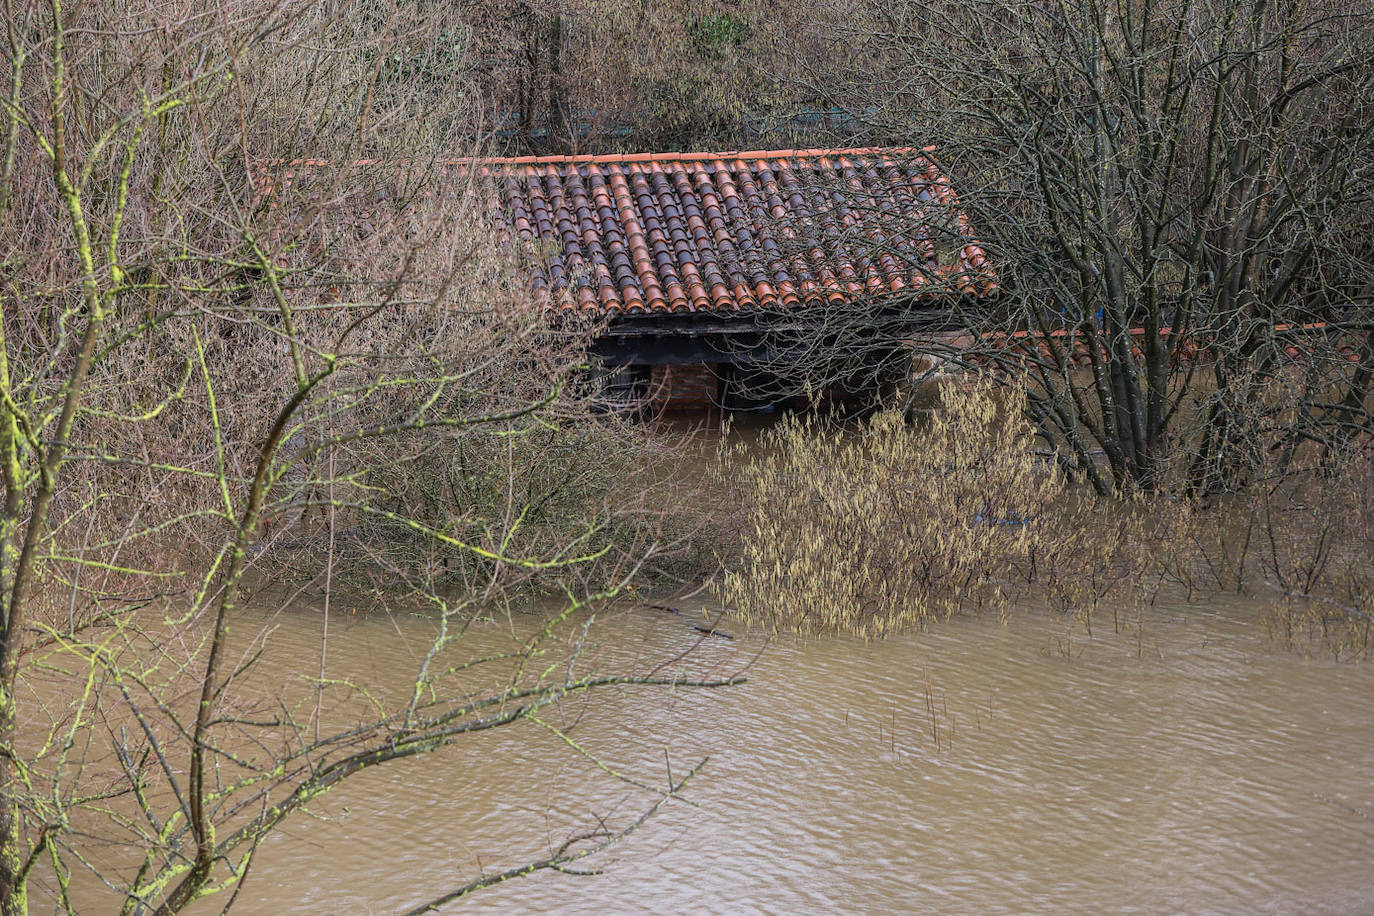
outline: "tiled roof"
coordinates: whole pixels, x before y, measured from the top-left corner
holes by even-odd
[[[1070,369],[1088,369],[1095,360],[1106,362],[1115,358],[1115,354],[1102,349],[1100,337],[1066,329],[1044,333],[1026,330],[982,334],[976,343],[971,337],[964,345],[973,354],[971,363],[987,363],[995,353],[1013,364],[1019,360],[1023,364],[1037,359],[1052,363],[1062,358]],[[1279,337],[1284,355],[1293,359],[1309,357],[1315,351],[1310,341],[1317,340],[1331,347],[1332,341],[1327,335],[1328,325],[1322,321],[1301,324],[1279,323],[1272,326],[1272,331]],[[1214,360],[1217,351],[1204,334],[1183,339],[1170,356],[1174,363]],[[1346,334],[1334,340],[1334,348],[1323,352],[1349,362],[1359,362],[1361,335]],[[1145,359],[1144,340],[1146,329],[1138,327],[1126,330],[1132,358],[1141,365]],[[1174,336],[1169,328],[1161,328],[1160,337],[1166,340]]]
[[[549,309],[598,314],[716,312],[845,304],[891,296],[990,295],[995,289],[994,275],[950,184],[929,149],[865,148],[690,154],[684,153],[452,160],[439,164],[456,177],[477,172],[499,199],[498,218],[532,253],[530,282],[535,301]],[[300,170],[329,166],[325,160],[262,163],[254,182],[259,195],[290,183]]]
[[[540,252],[532,282],[535,298],[554,309],[607,313],[734,311],[854,302],[860,298],[944,293],[989,294],[994,283],[983,249],[974,240],[951,185],[927,149],[864,149],[486,159],[481,166],[500,186],[503,213],[518,237]]]

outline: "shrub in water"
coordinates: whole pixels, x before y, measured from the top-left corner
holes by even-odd
[[[876,414],[858,434],[814,418],[788,418],[766,435],[762,454],[747,462],[735,454],[727,471],[742,490],[747,512],[739,558],[717,588],[718,597],[752,623],[805,633],[848,632],[873,638],[969,607],[1004,608],[1010,581],[1025,574],[1040,518],[1060,497],[1065,484],[1057,469],[1032,454],[1033,429],[1025,419],[1020,395],[994,391],[990,380],[945,386],[942,407],[914,425],[895,413]]]

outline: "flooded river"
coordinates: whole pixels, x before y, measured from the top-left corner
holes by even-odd
[[[674,804],[598,861],[604,874],[585,878],[547,872],[486,890],[449,909],[487,913],[1101,913],[1374,913],[1374,665],[1340,665],[1270,648],[1253,603],[1151,608],[1132,633],[1096,626],[1092,638],[1065,619],[1027,612],[1008,621],[960,619],[887,642],[702,637],[683,616],[639,608],[607,622],[597,637],[602,664],[672,655],[696,646],[699,659],[724,671],[754,660],[747,685],[723,690],[609,694],[562,714],[579,744],[611,766],[662,786],[668,765],[679,775],[701,756],[711,760],[687,794],[697,805]],[[523,725],[484,735],[443,754],[366,774],[331,797],[316,819],[297,817],[259,853],[235,912],[271,914],[394,913],[488,871],[542,855],[600,815],[625,820],[653,798],[611,779],[549,732]],[[430,630],[422,619],[335,615],[330,624],[330,667],[366,678],[405,677]],[[273,665],[318,657],[319,611],[303,605],[280,613],[271,643]],[[506,628],[493,622],[471,639],[499,643]]]

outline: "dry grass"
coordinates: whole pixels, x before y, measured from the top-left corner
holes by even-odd
[[[1374,453],[1367,449],[1349,454],[1331,468],[1308,474],[1300,486],[1277,489],[1257,495],[1246,506],[1245,527],[1251,546],[1244,571],[1255,593],[1273,597],[1262,618],[1272,638],[1279,644],[1303,654],[1341,660],[1363,660],[1370,656],[1374,634]]]
[[[1349,661],[1367,658],[1374,629],[1374,456],[1367,448],[1293,454],[1276,448],[1258,450],[1257,486],[1210,504],[1142,491],[1106,500],[1065,479],[1056,468],[1033,453],[1033,434],[1014,386],[944,382],[938,407],[914,425],[883,413],[857,429],[828,425],[820,418],[788,419],[763,436],[762,448],[727,456],[721,486],[734,486],[740,507],[734,549],[716,597],[750,623],[772,631],[880,637],[965,611],[1007,613],[1013,607],[1039,607],[1074,616],[1090,636],[1105,614],[1115,632],[1134,632],[1144,647],[1141,608],[1159,599],[1198,602],[1223,593],[1249,594],[1264,604],[1260,620],[1277,644],[1305,654]]]
[[[726,469],[739,488],[743,513],[738,550],[716,594],[748,621],[770,629],[810,634],[844,632],[872,639],[965,611],[1006,613],[1015,605],[1044,606],[1077,616],[1090,633],[1099,612],[1110,608],[1115,629],[1126,626],[1120,610],[1152,601],[1166,588],[1190,595],[1215,586],[1218,579],[1197,548],[1208,518],[1193,502],[1142,494],[1108,501],[1065,479],[1055,465],[1034,454],[1034,434],[1018,396],[986,379],[963,384],[944,383],[941,407],[913,425],[894,414],[879,414],[858,431],[827,426],[819,419],[789,419],[765,437],[765,449],[751,460],[735,453]]]
[[[726,573],[717,594],[749,621],[774,629],[793,629],[804,633],[847,632],[875,638],[967,607],[1004,608],[1009,587],[1032,557],[1042,517],[1063,497],[1064,480],[1030,455],[1032,431],[1015,403],[998,405],[987,382],[952,398],[922,426],[910,426],[893,412],[875,416],[858,434],[827,426],[820,419],[788,419],[766,436],[768,451],[751,462],[736,457],[729,470],[742,487],[746,513],[740,562]]]

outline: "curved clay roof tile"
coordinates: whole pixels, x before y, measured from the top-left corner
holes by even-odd
[[[854,148],[850,149],[572,156],[444,161],[435,166],[454,179],[482,180],[516,238],[546,263],[529,275],[531,297],[546,307],[594,312],[734,310],[822,301],[838,304],[893,293],[990,295],[996,292],[995,272],[932,149]],[[310,170],[335,167],[325,160],[265,160],[252,163],[252,180],[258,196],[276,195]],[[951,232],[956,244],[934,243]],[[936,261],[941,250],[956,263]]]

